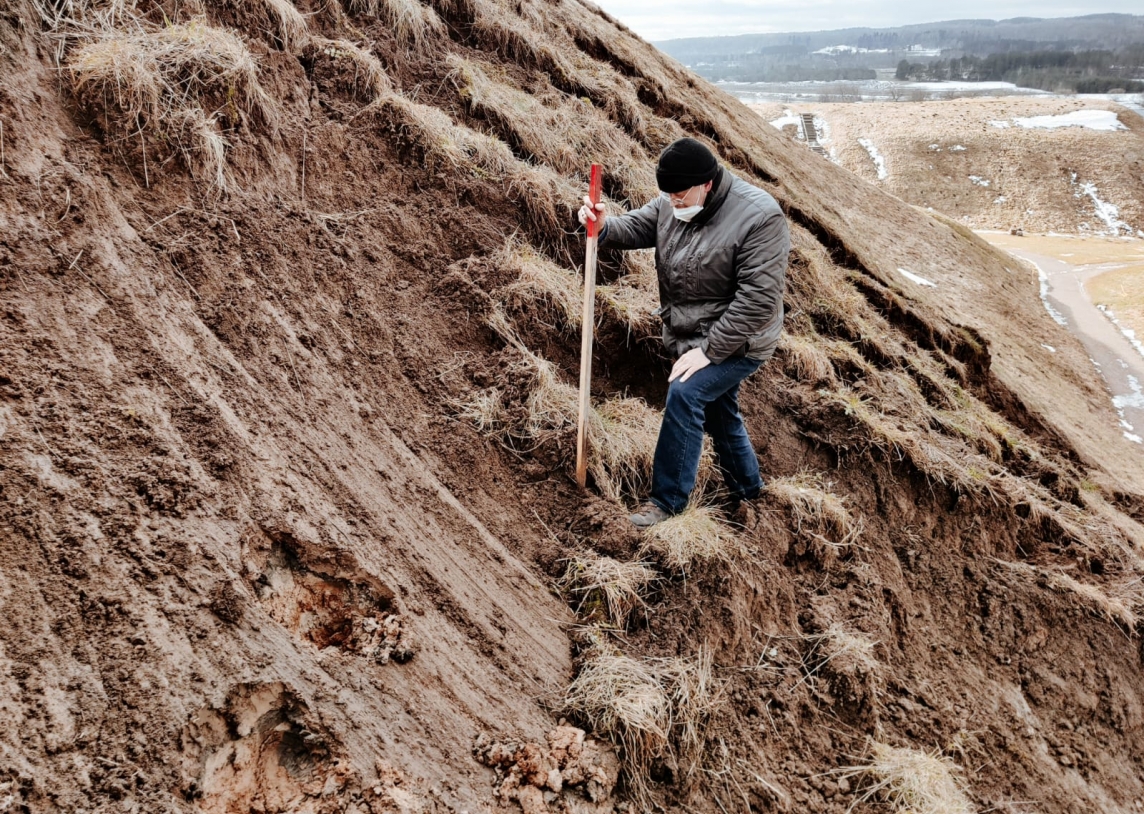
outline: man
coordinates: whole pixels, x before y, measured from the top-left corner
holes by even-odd
[[[600,246],[629,250],[655,247],[665,348],[676,360],[670,374],[666,405],[655,454],[650,502],[629,518],[638,527],[647,528],[685,510],[696,481],[705,430],[713,439],[718,464],[733,507],[757,497],[763,485],[756,455],[739,412],[738,395],[741,382],[772,356],[780,336],[790,234],[781,208],[769,194],[723,170],[711,151],[695,139],[683,138],[668,146],[659,157],[656,175],[662,195],[639,209],[620,216],[607,216],[602,202],[593,207],[587,196],[578,216],[581,223],[599,221]]]

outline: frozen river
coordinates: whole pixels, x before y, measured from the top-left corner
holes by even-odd
[[[748,104],[772,102],[786,103],[797,102],[805,103],[915,101],[960,98],[1014,96],[1048,98],[1070,98],[1069,96],[1028,88],[1022,88],[1007,82],[898,82],[886,80],[867,80],[863,81],[817,81],[777,83],[765,82],[748,83],[724,81],[715,83],[718,87]],[[1070,96],[1079,100],[1087,99],[1113,101],[1132,109],[1144,116],[1144,94],[1093,94]]]
[[[841,81],[769,82],[746,83],[725,81],[715,83],[719,88],[735,96],[745,103],[778,102],[794,102],[891,101],[920,101],[928,99],[959,98],[978,96],[1036,96],[1045,97],[1054,95],[1043,91],[1019,87],[1008,82],[900,82],[881,80]]]

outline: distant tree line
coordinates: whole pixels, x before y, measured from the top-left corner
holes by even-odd
[[[1008,81],[1020,86],[1060,92],[1103,93],[1118,88],[1131,93],[1144,91],[1144,45],[1136,45],[1115,51],[1093,50],[1072,51],[1054,50],[996,53],[981,57],[972,55],[934,60],[924,63],[902,59],[898,64],[895,76],[900,80],[933,81]]]

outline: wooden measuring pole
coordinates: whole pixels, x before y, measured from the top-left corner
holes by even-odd
[[[577,435],[577,454],[576,479],[581,488],[586,488],[587,472],[587,421],[590,408],[590,394],[594,323],[594,300],[599,222],[589,220],[587,225],[586,255],[582,320],[582,334]],[[601,165],[593,163],[591,167],[589,197],[593,207],[600,201],[602,176]]]

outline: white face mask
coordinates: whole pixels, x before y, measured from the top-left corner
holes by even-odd
[[[673,208],[672,212],[675,218],[684,222],[689,222],[703,210],[703,205],[701,205],[679,208]]]

